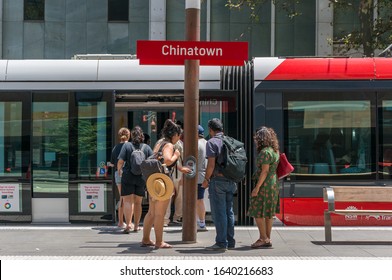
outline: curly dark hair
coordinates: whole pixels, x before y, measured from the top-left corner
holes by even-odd
[[[143,131],[140,126],[135,126],[131,131],[131,140],[133,144],[139,144],[144,142],[144,136]]]
[[[276,133],[275,132],[272,128],[267,128],[269,127],[262,126],[256,130],[254,137],[255,143],[256,141],[256,146],[257,152],[259,152],[264,148],[268,147],[272,147],[275,152],[279,152],[279,144]]]
[[[172,137],[176,134],[181,135],[181,128],[178,124],[174,123],[171,119],[167,119],[164,124],[164,126],[162,130],[161,131],[161,136],[167,140],[171,141]]]

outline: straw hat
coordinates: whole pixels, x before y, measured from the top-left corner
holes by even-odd
[[[174,185],[172,179],[168,176],[162,173],[154,173],[148,177],[146,184],[149,195],[154,199],[161,201],[168,200],[172,196],[174,189]]]

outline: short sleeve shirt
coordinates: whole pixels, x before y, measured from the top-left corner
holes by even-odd
[[[116,145],[113,149],[111,154],[111,158],[110,162],[114,165],[115,170],[117,170],[118,157],[122,148],[124,144],[125,143],[120,143]]]
[[[217,133],[215,137],[210,138],[207,142],[206,149],[206,157],[208,158],[213,157],[217,159],[222,152],[223,142],[219,137],[224,135],[223,134],[222,132],[219,133]],[[216,163],[213,174],[215,175],[219,173],[223,173],[221,171],[221,167],[217,164]]]
[[[206,155],[206,147],[207,141],[203,138],[199,138],[201,139],[198,139],[198,178],[198,184],[202,184],[205,177],[205,173],[207,164]]]
[[[125,142],[119,154],[118,159],[125,161],[124,172],[131,172],[130,160],[131,154],[133,151],[133,147],[136,149],[141,149],[144,153],[146,158],[147,158],[153,154],[152,150],[150,146],[146,144],[132,144],[128,142]]]

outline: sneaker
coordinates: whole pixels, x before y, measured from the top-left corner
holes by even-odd
[[[235,249],[235,245],[231,245],[233,246],[228,246],[228,248],[226,249],[230,250],[234,250]]]
[[[207,251],[226,251],[227,249],[226,247],[222,247],[216,244],[213,245],[205,248]]]
[[[166,223],[165,222],[163,226],[165,227],[168,227],[168,224]]]
[[[197,231],[208,231],[208,230],[205,224],[202,225],[198,224],[197,227]]]
[[[181,218],[174,220],[173,218],[173,223],[178,224],[182,224],[182,218]]]

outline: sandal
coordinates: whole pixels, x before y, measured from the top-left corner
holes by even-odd
[[[271,241],[267,242],[261,239],[258,239],[255,243],[251,244],[251,248],[253,249],[268,248],[272,247],[272,243],[270,242]]]
[[[141,230],[143,228],[139,227],[136,227],[138,228],[134,228],[133,232],[137,232]]]
[[[251,248],[256,249],[256,248],[260,248],[260,246],[264,244],[264,241],[260,239],[256,240],[252,245],[251,243]]]
[[[131,230],[132,229],[128,227],[126,228],[121,232],[125,234],[130,234]]]
[[[153,242],[146,243],[142,242],[140,244],[141,247],[148,247],[155,246],[155,243]]]
[[[155,249],[169,249],[173,247],[173,246],[167,243],[163,242],[160,246],[155,246]]]

